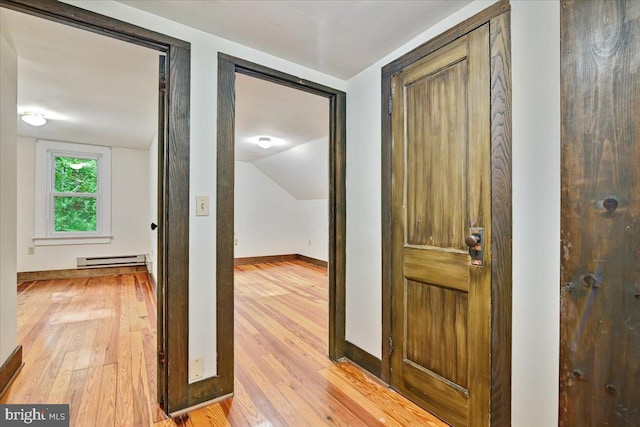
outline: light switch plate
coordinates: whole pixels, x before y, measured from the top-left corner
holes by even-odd
[[[207,196],[196,196],[196,216],[209,216],[209,197]]]

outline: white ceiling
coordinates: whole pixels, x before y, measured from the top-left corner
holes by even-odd
[[[18,112],[33,111],[42,112],[48,120],[47,124],[38,128],[27,125],[19,119],[18,134],[24,136],[90,144],[142,149],[148,148],[157,130],[158,78],[158,52],[110,38],[31,16],[1,8],[0,19],[3,34],[10,39],[18,55]]]
[[[348,79],[400,46],[470,2],[470,0],[346,0],[279,0],[228,0],[224,1],[202,0],[120,0],[120,2],[131,6],[274,55],[342,79]]]
[[[288,150],[294,147],[328,135],[329,131],[329,100],[323,97],[256,78],[236,73],[236,120],[235,124],[236,140],[236,160],[251,162]],[[257,136],[269,136],[282,139],[282,145],[274,146],[268,149],[262,149],[248,139]]]

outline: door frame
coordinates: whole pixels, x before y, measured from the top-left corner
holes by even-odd
[[[158,120],[159,130],[164,135],[159,135],[158,178],[158,279],[158,351],[165,349],[164,355],[159,354],[158,360],[164,359],[164,371],[158,370],[158,400],[167,414],[180,410],[188,406],[188,353],[189,216],[190,74],[190,43],[103,15],[53,0],[0,0],[0,6],[5,8],[156,50],[166,55],[165,77],[166,81],[165,96],[160,98],[160,107]],[[161,312],[164,305],[167,313]]]
[[[345,179],[346,155],[346,96],[344,92],[229,55],[218,53],[217,173],[216,206],[217,218],[216,241],[216,262],[217,304],[216,310],[218,362],[218,374],[222,376],[230,393],[233,387],[234,367],[234,179],[235,125],[235,74],[239,73],[328,98],[329,104],[329,253],[328,269],[329,305],[328,355],[331,360],[336,361],[345,355],[345,277],[346,195]]]
[[[490,69],[491,124],[491,227],[492,231],[491,276],[492,295],[491,314],[491,405],[490,425],[511,425],[511,327],[512,305],[512,257],[511,244],[512,222],[511,145],[511,82],[510,5],[508,0],[502,0],[388,64],[382,68],[382,270],[382,367],[381,378],[391,385],[392,321],[392,286],[393,268],[392,264],[393,220],[391,215],[392,177],[392,156],[393,144],[391,114],[391,88],[392,76],[409,65],[488,22],[490,30]]]

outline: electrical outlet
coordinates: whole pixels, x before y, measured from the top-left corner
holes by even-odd
[[[237,246],[239,245],[238,238],[235,238],[234,241],[234,245]]]
[[[189,361],[189,380],[193,381],[199,379],[203,377],[203,358],[194,358]]]
[[[311,246],[311,240],[308,240],[308,245]]]
[[[27,250],[28,255],[35,255],[35,247],[31,246],[32,247],[28,247]]]

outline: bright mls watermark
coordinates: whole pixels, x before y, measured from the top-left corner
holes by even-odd
[[[69,427],[70,424],[69,419],[69,404],[0,404],[0,426],[21,426],[58,427]]]

